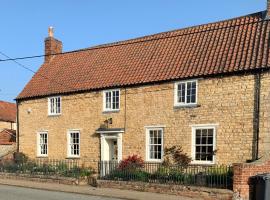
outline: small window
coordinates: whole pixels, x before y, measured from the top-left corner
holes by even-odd
[[[120,90],[110,90],[108,91],[104,91],[103,96],[103,110],[106,111],[118,111],[120,108]]]
[[[148,128],[147,131],[147,145],[146,149],[147,153],[147,160],[150,161],[161,161],[163,156],[163,129],[161,128]]]
[[[80,132],[78,131],[69,131],[68,134],[68,157],[79,157],[80,155]]]
[[[39,132],[37,135],[37,156],[48,156],[48,133],[46,132]]]
[[[48,114],[51,115],[60,115],[61,113],[61,97],[51,97],[49,98],[48,99]]]
[[[196,104],[197,102],[197,80],[190,80],[192,81],[187,81],[175,83],[175,106],[188,105]]]
[[[198,163],[204,163],[213,164],[214,162],[215,141],[216,140],[215,135],[215,127],[193,127],[193,136],[192,140],[193,146],[193,162]]]

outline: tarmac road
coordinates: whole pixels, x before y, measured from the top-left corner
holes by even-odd
[[[0,185],[0,200],[117,200],[116,198],[112,198],[95,196],[76,194],[72,193],[60,192],[51,191],[34,189],[19,187],[14,186]]]

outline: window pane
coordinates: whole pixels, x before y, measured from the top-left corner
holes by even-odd
[[[201,151],[201,147],[200,146],[196,146],[196,153],[200,153]]]
[[[50,99],[51,105],[51,112],[53,115],[54,111],[54,99],[52,98]]]
[[[191,103],[196,103],[196,81],[194,81],[193,83],[192,81],[191,88]]]
[[[49,99],[49,114],[60,114],[61,112],[61,97],[53,97]]]
[[[208,136],[213,136],[213,129],[208,129]]]
[[[207,161],[213,161],[213,156],[211,155],[207,155],[206,157]]]
[[[214,147],[210,146],[208,148],[208,153],[212,154],[213,152],[213,148]]]
[[[47,137],[48,137],[47,133],[40,133],[39,136],[39,154],[42,155],[47,155],[47,147],[48,149],[47,144]]]
[[[202,137],[201,140],[201,144],[206,144],[207,138],[208,137]]]
[[[113,91],[113,109],[119,109],[119,91],[117,90],[118,91]]]
[[[70,135],[70,155],[79,155],[79,132],[71,132]]]
[[[207,145],[208,144],[213,144],[213,138],[212,137],[208,137]]]
[[[186,103],[191,103],[191,82],[187,82],[187,97],[186,95],[187,100]]]
[[[179,83],[177,86],[177,102],[180,103],[184,103],[188,104],[192,103],[196,103],[196,91],[197,85],[196,81],[186,81],[188,82]]]
[[[196,129],[195,134],[195,160],[202,161],[212,161],[213,159],[213,138],[213,134],[214,130],[212,129]]]
[[[180,83],[181,84],[178,84],[177,95],[178,99],[177,97],[178,100],[178,103],[185,103],[185,83]]]
[[[106,108],[109,109],[111,108],[111,92],[106,92]]]
[[[149,130],[149,158],[152,159],[161,159],[162,153],[162,139],[163,141],[162,134],[162,130]]]
[[[57,99],[57,106],[56,104],[57,108],[57,113],[61,113],[61,99],[59,96]]]

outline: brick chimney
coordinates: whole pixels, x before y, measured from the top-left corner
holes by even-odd
[[[270,0],[267,0],[267,5],[266,18],[269,18],[270,16]]]
[[[54,38],[54,36],[53,27],[49,27],[48,32],[48,36],[49,37],[45,38],[45,58],[44,62],[46,63],[50,62],[50,60],[55,56],[50,54],[53,54],[62,53],[62,42]]]

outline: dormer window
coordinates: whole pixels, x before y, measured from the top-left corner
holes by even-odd
[[[120,109],[120,90],[118,89],[114,90],[107,90],[103,92],[103,111],[119,111]]]
[[[174,92],[174,97],[175,95],[174,101],[174,105],[177,106],[181,106],[196,105],[197,103],[197,80],[189,80],[187,81],[183,81],[175,83]]]
[[[61,97],[52,97],[48,98],[48,115],[60,115],[61,113]]]

